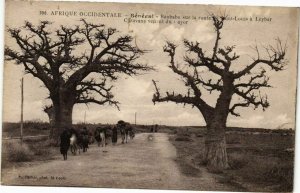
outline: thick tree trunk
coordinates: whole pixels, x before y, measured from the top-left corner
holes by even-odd
[[[215,122],[211,124],[208,124],[207,129],[208,129],[207,134],[205,140],[205,162],[207,167],[209,171],[215,173],[219,173],[223,172],[224,169],[228,168],[228,161],[226,147],[225,131],[225,127],[223,123]]]
[[[218,99],[215,107],[212,114],[206,119],[207,127],[207,133],[205,141],[205,160],[207,167],[210,172],[218,173],[223,172],[224,169],[228,168],[228,160],[226,148],[225,130],[226,126],[227,119],[229,112],[229,108],[233,92],[233,81],[235,80],[229,78],[225,76],[223,79],[224,88],[221,93]]]
[[[56,145],[58,145],[61,132],[66,128],[71,128],[72,126],[72,117],[73,107],[75,103],[74,96],[73,98],[72,92],[61,92],[59,96],[61,97],[52,99],[55,115],[54,121],[55,119],[55,121],[52,132],[50,136],[50,137]]]
[[[209,171],[214,173],[218,173],[223,172],[224,169],[228,168],[228,162],[226,148],[226,143],[225,136],[222,138],[217,138],[219,139],[207,137],[205,141],[205,149],[206,165]]]
[[[61,132],[66,128],[71,128],[72,126],[72,112],[74,104],[66,104],[56,107],[54,104],[54,108],[59,108],[59,114],[56,114],[55,123],[52,129],[52,131],[50,135],[50,137],[53,141],[54,144],[57,145],[59,144],[59,140]],[[60,116],[59,117],[59,118],[56,117]]]
[[[55,128],[60,131],[64,129],[67,128],[71,128],[72,126],[72,117],[73,105],[75,104],[63,104],[65,105],[61,105],[60,110],[60,118],[55,120],[58,120],[55,123]]]

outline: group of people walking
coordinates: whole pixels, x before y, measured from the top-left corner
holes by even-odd
[[[80,148],[81,150],[82,148],[83,152],[86,152],[89,146],[89,133],[86,127],[84,127],[78,131],[73,128],[65,128],[61,134],[60,137],[60,149],[61,155],[62,153],[65,161],[67,158],[67,153],[69,149],[70,147],[70,149],[73,154],[76,154],[78,150],[80,154]]]
[[[107,139],[111,138],[112,145],[116,145],[118,140],[118,132],[121,136],[122,145],[123,144],[128,142],[128,138],[133,139],[135,134],[133,127],[127,122],[121,120],[114,126],[110,126],[108,125],[95,128],[94,135],[85,127],[78,131],[72,128],[72,129],[65,128],[60,137],[61,141],[60,146],[60,151],[63,156],[65,161],[67,158],[67,154],[69,147],[74,155],[78,149],[80,154],[80,149],[83,149],[83,152],[86,152],[89,144],[93,143],[94,139],[98,142],[98,146],[106,147],[107,143]]]
[[[134,131],[132,126],[128,123],[122,120],[121,120],[114,126],[108,126],[100,127],[96,128],[95,132],[94,133],[95,138],[97,141],[99,146],[101,145],[102,147],[106,145],[107,143],[106,139],[107,140],[110,136],[112,144],[114,145],[117,143],[118,139],[118,134],[119,132],[121,136],[122,144],[123,144],[128,142],[128,138],[134,138]]]

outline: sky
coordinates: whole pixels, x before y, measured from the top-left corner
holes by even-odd
[[[227,12],[230,16],[260,18],[272,18],[271,22],[226,21],[222,33],[221,45],[236,45],[236,51],[241,57],[235,65],[237,69],[245,66],[251,62],[250,56],[257,54],[250,47],[256,44],[261,48],[262,54],[264,45],[275,44],[275,38],[279,37],[288,43],[287,59],[290,61],[285,71],[277,72],[269,72],[270,83],[274,87],[261,91],[268,95],[270,106],[266,111],[251,108],[239,109],[240,117],[229,116],[227,126],[275,128],[294,127],[295,114],[297,43],[297,10],[290,8],[238,7],[224,6],[220,7],[187,5],[183,6],[149,5],[133,5],[101,4],[97,6],[87,3],[78,5],[66,3],[29,3],[23,2],[13,3],[9,2],[6,6],[6,25],[10,27],[18,27],[24,24],[24,19],[36,24],[41,20],[49,20],[54,22],[53,29],[61,25],[78,25],[80,17],[52,16],[39,16],[39,10],[53,11],[57,10],[72,11],[100,11],[120,12],[124,15],[134,13],[143,13],[159,15],[163,14],[185,16],[185,15],[204,16],[211,12]],[[130,34],[136,38],[135,42],[139,48],[150,50],[140,60],[156,68],[156,71],[133,77],[120,76],[119,80],[114,83],[114,91],[115,97],[120,103],[120,111],[111,106],[85,105],[75,105],[73,116],[73,122],[83,122],[85,112],[87,122],[96,123],[115,123],[121,119],[133,123],[135,113],[137,113],[137,124],[159,124],[179,126],[188,125],[205,125],[202,115],[197,109],[169,102],[153,104],[152,97],[155,90],[151,80],[156,80],[161,91],[173,91],[185,93],[186,89],[179,77],[174,74],[169,67],[169,57],[162,51],[166,41],[171,41],[178,45],[176,60],[180,64],[185,53],[182,43],[183,38],[199,42],[209,50],[214,42],[215,34],[210,21],[195,21],[189,20],[187,24],[182,25],[176,24],[137,24],[124,22],[124,17],[115,19],[87,17],[88,21],[95,23],[102,23],[115,28],[122,32]],[[16,65],[12,62],[5,62],[4,70],[3,121],[16,122],[20,120],[20,80],[23,75],[23,67]],[[40,81],[29,75],[24,75],[24,98],[25,102],[24,109],[24,120],[38,120],[47,121],[47,116],[42,110],[43,106],[50,103],[45,99],[49,94]],[[215,105],[216,94],[211,95],[207,93],[203,96],[210,105]],[[6,45],[15,48],[15,43],[6,35]],[[211,73],[203,70],[204,77],[210,78]]]

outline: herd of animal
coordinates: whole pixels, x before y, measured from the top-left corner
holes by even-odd
[[[86,152],[90,145],[96,140],[99,146],[105,147],[108,143],[108,139],[111,138],[112,144],[115,145],[118,139],[118,132],[121,136],[121,144],[127,143],[129,138],[132,139],[134,138],[135,134],[133,127],[128,123],[124,121],[120,120],[116,125],[112,127],[108,125],[106,126],[96,128],[93,134],[85,127],[78,131],[72,128],[65,128],[62,132],[60,136],[60,151],[63,156],[64,160],[67,160],[67,155],[69,148],[73,155],[77,155],[77,151],[80,155],[81,148],[83,152]]]

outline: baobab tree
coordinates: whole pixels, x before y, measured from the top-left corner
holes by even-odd
[[[82,19],[78,25],[71,27],[61,26],[54,30],[53,23],[46,21],[41,21],[37,26],[27,21],[24,26],[17,28],[8,28],[8,32],[11,38],[15,41],[15,45],[5,48],[5,60],[14,60],[16,64],[24,66],[26,72],[41,80],[44,85],[49,92],[49,98],[51,99],[55,114],[53,138],[57,138],[62,128],[71,126],[72,122],[72,113],[74,104],[81,104],[94,103],[100,105],[108,104],[118,107],[119,102],[115,100],[112,91],[112,85],[113,81],[117,80],[120,74],[132,76],[153,69],[146,64],[140,63],[138,59],[145,51],[138,48],[133,44],[133,39],[130,35],[122,34],[114,28],[107,27],[102,24],[93,24]]]
[[[239,62],[240,56],[234,52],[236,46],[220,46],[221,34],[221,30],[227,17],[212,15],[212,21],[216,36],[213,42],[212,50],[208,51],[202,48],[200,43],[187,40],[183,41],[187,53],[180,65],[178,61],[175,61],[176,45],[171,42],[167,42],[163,49],[170,57],[170,67],[172,71],[181,77],[187,89],[187,93],[183,94],[174,92],[166,92],[166,94],[161,93],[155,80],[152,81],[155,87],[155,92],[153,96],[153,102],[167,102],[169,101],[177,103],[188,104],[199,109],[204,118],[207,128],[207,134],[205,140],[205,162],[210,172],[222,172],[228,165],[226,148],[225,131],[228,115],[240,116],[236,109],[243,107],[248,107],[252,106],[255,108],[262,107],[263,110],[269,106],[268,98],[260,93],[261,88],[267,88],[271,87],[267,73],[267,70],[282,71],[287,63],[285,59],[286,47],[278,38],[275,47],[271,46],[265,46],[263,55],[257,45],[253,47],[258,56],[252,57],[250,64],[243,65],[239,63],[238,68],[232,64]],[[208,94],[214,92],[218,96],[214,106],[208,104],[207,100],[205,101],[203,95],[204,91]],[[203,70],[211,77],[209,78],[200,75]]]

